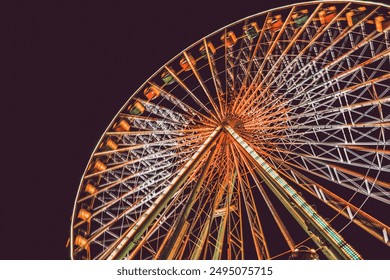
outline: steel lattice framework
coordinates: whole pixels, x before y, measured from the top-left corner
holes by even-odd
[[[379,3],[352,1],[312,1],[283,7],[253,15],[225,27],[194,43],[163,66],[136,91],[115,117],[103,135],[91,157],[80,184],[72,217],[70,246],[72,259],[263,259],[286,258],[301,245],[309,246],[328,259],[361,259],[364,255],[364,247],[348,235],[369,236],[381,241],[378,252],[389,252],[389,217],[366,205],[373,205],[389,213],[390,129],[390,20],[389,7]]]

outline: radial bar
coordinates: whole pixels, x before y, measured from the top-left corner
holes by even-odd
[[[205,165],[195,187],[194,188],[188,200],[188,203],[181,214],[177,224],[173,230],[174,230],[172,235],[168,235],[169,239],[164,247],[161,251],[161,255],[157,255],[155,259],[172,259],[172,251],[176,243],[178,243],[180,234],[183,230],[183,228],[188,221],[187,220],[191,210],[196,201],[196,197],[198,194],[206,178],[207,172],[208,172],[217,150],[214,146],[209,155]]]
[[[230,179],[229,177],[225,185],[222,189],[224,193],[226,190],[226,195],[224,207],[224,211],[221,211],[220,216],[221,221],[219,226],[217,238],[215,242],[215,246],[213,255],[212,259],[217,260],[221,259],[222,251],[222,250],[224,243],[225,233],[227,229],[227,224],[229,217],[229,213],[232,197],[233,189],[237,175],[236,171]],[[218,214],[218,209],[217,211],[214,211],[214,215],[215,217],[217,212]]]
[[[225,129],[250,156],[257,164],[259,169],[265,173],[268,178],[264,178],[272,181],[272,187],[277,188],[277,191],[288,197],[291,202],[291,206],[292,208],[294,203],[297,207],[294,209],[296,210],[315,227],[321,237],[329,243],[330,250],[341,258],[346,259],[362,259],[360,255],[320,216],[292,187],[288,185],[286,181],[282,178],[259,156],[257,152],[250,147],[228,124]]]

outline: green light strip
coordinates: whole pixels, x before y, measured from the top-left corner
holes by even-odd
[[[258,153],[251,148],[230,126],[226,126],[225,128],[236,140],[256,161],[262,167],[264,171],[272,177],[286,194],[298,205],[303,209],[307,216],[311,217],[312,219],[327,235],[350,259],[356,260],[360,260],[361,258],[359,254],[321,217],[317,214],[315,210],[291,187],[287,183],[284,179],[279,176],[258,154]]]

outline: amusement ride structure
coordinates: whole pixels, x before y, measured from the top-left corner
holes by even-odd
[[[390,253],[389,228],[390,199],[390,10],[388,5],[363,1],[310,1],[277,8],[250,16],[220,29],[189,46],[155,72],[129,99],[114,118],[102,136],[91,157],[82,178],[75,202],[71,225],[70,251],[72,259],[290,259],[362,259],[365,255],[365,239],[374,239],[379,245],[376,251]]]

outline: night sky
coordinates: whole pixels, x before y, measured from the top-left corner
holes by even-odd
[[[81,177],[91,154],[100,137],[117,112],[134,91],[158,69],[175,55],[194,42],[214,31],[232,22],[253,14],[296,1],[255,1],[251,0],[229,1],[216,0],[186,1],[14,1],[12,7],[3,7],[6,33],[2,41],[4,48],[2,62],[5,72],[2,94],[2,147],[6,154],[2,159],[2,175],[0,213],[0,236],[3,244],[0,250],[0,259],[69,259],[69,251],[65,246],[68,238],[73,204]]]

